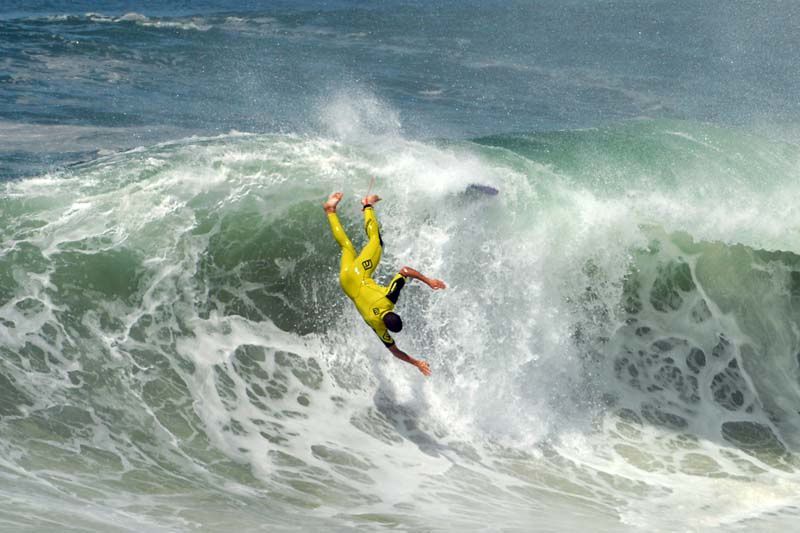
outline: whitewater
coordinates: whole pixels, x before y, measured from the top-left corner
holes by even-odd
[[[554,91],[543,110],[521,96],[527,110],[514,118],[490,105],[464,128],[453,112],[495,83],[491,76],[456,90],[441,79],[409,89],[430,27],[408,35],[424,6],[407,2],[392,15],[363,6],[276,6],[270,12],[228,11],[210,3],[188,13],[159,12],[153,6],[122,12],[113,3],[28,12],[23,4],[0,19],[0,37],[7,56],[0,109],[0,439],[0,531],[769,531],[792,528],[800,514],[800,327],[800,237],[797,202],[800,147],[792,136],[791,106],[773,84],[769,108],[750,109],[745,125],[736,99],[718,99],[724,119],[667,111],[664,96],[610,73],[603,84],[584,71],[575,93]],[[274,98],[256,122],[235,118],[256,103],[239,99],[241,86],[211,115],[204,99],[227,86],[204,88],[185,109],[165,105],[160,119],[142,102],[116,117],[101,113],[107,84],[132,83],[112,98],[125,109],[154,72],[135,73],[127,62],[168,61],[183,75],[192,51],[236,35],[239,54],[265,39],[277,39],[306,62],[336,43],[344,57],[363,53],[366,39],[395,64],[369,67],[387,78],[364,82],[355,75],[315,90],[287,110],[284,99],[299,88],[283,79],[263,82]],[[359,202],[374,176],[385,250],[377,276],[384,284],[404,264],[446,281],[449,288],[433,293],[417,282],[406,286],[396,308],[406,324],[397,345],[432,365],[430,379],[390,355],[358,315],[338,285],[339,248],[331,236],[321,204],[334,189],[345,192],[339,216],[357,248],[365,242]],[[435,55],[468,68],[510,73],[509,84],[544,76],[543,64],[472,57],[469,42]],[[470,26],[484,8],[471,4],[445,27],[458,35],[498,39],[496,30]],[[36,45],[66,95],[44,96],[33,88],[52,82],[24,58]],[[580,101],[607,111],[606,120],[575,123],[572,104]],[[154,77],[156,107],[182,85]],[[43,44],[46,32],[64,36],[67,56]],[[397,27],[379,40],[363,30],[387,20]],[[635,22],[640,12],[624,3],[609,4]],[[69,42],[88,38],[95,48],[87,54]],[[616,97],[636,109],[620,118]],[[567,81],[548,70],[550,89]],[[497,196],[481,194],[473,184],[497,188]],[[615,35],[613,12],[600,26]],[[24,98],[46,103],[44,109],[28,108]],[[106,68],[82,69],[102,56]],[[764,125],[781,110],[780,127]],[[568,4],[572,14],[589,8]]]

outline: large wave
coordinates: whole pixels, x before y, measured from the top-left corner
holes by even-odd
[[[730,130],[684,122],[635,121],[603,129],[429,142],[403,139],[389,111],[373,100],[347,128],[336,127],[356,111],[342,98],[327,108],[328,136],[243,135],[187,139],[111,155],[49,175],[5,183],[0,212],[0,421],[3,477],[17,481],[1,490],[18,506],[1,510],[6,521],[15,525],[48,524],[66,512],[90,527],[190,529],[224,524],[295,526],[297,509],[309,512],[304,527],[472,527],[492,521],[503,527],[526,527],[534,513],[543,527],[563,527],[588,519],[596,529],[620,529],[618,522],[655,527],[711,527],[792,505],[798,441],[798,231],[794,225],[798,148]],[[428,380],[388,355],[342,296],[337,284],[338,253],[319,204],[332,189],[346,192],[340,213],[353,241],[361,239],[356,198],[365,191],[374,175],[386,252],[378,273],[387,277],[405,263],[448,281],[449,289],[435,294],[411,285],[398,305],[407,327],[397,341],[403,348],[430,361],[434,375]],[[485,196],[468,189],[473,182],[497,187],[499,196]],[[678,505],[687,511],[680,516],[651,511]]]

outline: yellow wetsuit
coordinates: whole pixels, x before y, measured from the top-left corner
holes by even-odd
[[[384,315],[393,309],[406,280],[400,273],[395,276],[388,287],[378,285],[372,278],[382,255],[382,241],[376,216],[373,207],[369,206],[364,209],[365,229],[369,241],[357,256],[355,248],[346,234],[335,212],[327,214],[333,235],[342,250],[340,269],[340,283],[345,293],[354,303],[360,314],[387,347],[395,343],[383,321]]]

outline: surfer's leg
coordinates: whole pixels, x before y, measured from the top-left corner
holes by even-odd
[[[336,212],[336,207],[342,197],[342,193],[332,193],[324,206],[330,226],[334,238],[341,248],[340,273],[340,282],[343,288],[348,295],[355,289],[354,284],[350,282],[350,278],[353,277],[352,267],[356,257],[356,251],[352,243],[343,228]]]
[[[356,252],[354,247],[347,235],[338,218],[337,212],[328,212],[327,216],[331,229],[334,238],[339,245],[342,252],[340,266],[340,270],[343,270],[352,264],[356,257]]]
[[[378,223],[377,218],[372,207],[367,207],[364,209],[365,231],[369,240],[356,259],[356,264],[359,264],[363,270],[364,276],[371,277],[374,273],[381,258],[383,244]]]
[[[341,248],[340,270],[339,277],[340,285],[344,291],[349,297],[353,298],[357,295],[360,284],[360,278],[353,267],[356,260],[356,251],[353,245],[347,236],[335,212],[329,212],[327,216],[334,237]]]

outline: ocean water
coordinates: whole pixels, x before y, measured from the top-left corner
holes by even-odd
[[[0,531],[603,531],[790,531],[800,517],[800,182],[800,88],[797,75],[799,5],[775,1],[710,3],[609,1],[429,2],[162,2],[6,0],[0,4]],[[320,205],[333,189],[346,192],[339,213],[356,246],[363,242],[358,201],[374,176],[385,248],[378,278],[384,281],[406,263],[449,284],[436,294],[415,282],[405,289],[397,308],[406,324],[398,346],[431,363],[431,378],[391,358],[337,287],[338,250]],[[495,186],[498,196],[476,194],[470,184]]]

